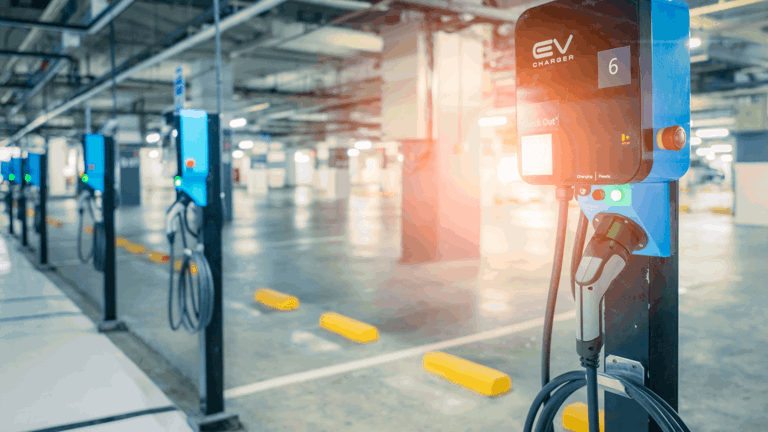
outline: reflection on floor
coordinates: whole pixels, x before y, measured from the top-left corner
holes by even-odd
[[[490,400],[425,374],[416,356],[378,363],[332,376],[312,372],[330,366],[376,359],[388,354],[523,323],[542,317],[551,264],[556,213],[550,203],[506,204],[484,209],[481,258],[456,262],[405,266],[397,263],[400,252],[399,197],[355,195],[348,200],[325,200],[306,188],[271,191],[268,197],[250,197],[236,190],[234,220],[224,229],[225,389],[237,389],[268,380],[270,386],[230,399],[228,407],[239,413],[251,430],[372,430],[370,424],[386,425],[379,430],[518,430],[538,385],[539,328],[529,328],[445,349],[448,353],[507,372],[513,379],[511,394]],[[757,430],[766,407],[768,374],[756,366],[766,359],[765,312],[768,305],[759,290],[768,270],[762,263],[768,256],[768,229],[733,227],[728,216],[693,214],[681,218],[681,356],[680,365],[681,413],[695,431]],[[132,330],[190,377],[197,377],[197,337],[169,330],[166,316],[167,268],[121,250],[118,254],[118,311]],[[58,263],[58,275],[101,302],[101,276],[74,260],[76,211],[72,200],[51,203],[51,214],[66,223],[62,228],[50,230],[52,262]],[[171,191],[145,193],[143,207],[119,209],[117,235],[165,252],[164,213],[173,198]],[[334,311],[376,326],[382,338],[374,344],[359,345],[317,327],[321,313]],[[557,324],[555,374],[579,367],[573,348],[573,320]],[[253,302],[253,292],[263,286],[299,297],[302,306],[294,312],[275,312]],[[564,277],[557,313],[572,311],[573,303]],[[573,207],[568,225],[570,245],[578,210]],[[570,273],[567,259],[563,274]]]

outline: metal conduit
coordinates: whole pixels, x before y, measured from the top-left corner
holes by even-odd
[[[0,147],[7,146],[23,137],[52,119],[109,88],[114,84],[110,81],[106,81],[86,92],[62,103],[56,107],[42,114],[11,137],[0,141]],[[115,84],[120,83],[134,74],[182,52],[214,37],[215,33],[215,28],[211,26],[194,35],[187,38],[170,47],[156,55],[141,62],[117,75],[114,80]],[[264,0],[233,14],[220,21],[220,31],[223,32],[255,16],[283,3],[288,0]]]

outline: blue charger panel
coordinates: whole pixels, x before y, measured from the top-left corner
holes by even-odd
[[[208,134],[208,115],[206,111],[185,109],[180,111],[180,130],[179,134],[181,159],[181,180],[177,188],[187,194],[198,206],[203,207],[207,205],[207,194],[206,183],[208,175],[208,151],[209,147]]]
[[[88,185],[93,189],[102,193],[104,192],[105,158],[105,139],[103,135],[99,134],[84,134],[84,151],[85,175],[83,179],[84,183]]]
[[[579,206],[591,222],[598,213],[614,213],[622,215],[639,224],[646,232],[649,240],[647,246],[633,254],[646,256],[665,257],[671,256],[670,225],[670,208],[669,183],[663,182],[659,183],[644,183],[615,186],[593,186],[591,192],[601,188],[605,193],[605,198],[596,201],[591,194],[578,197]]]
[[[689,29],[690,23],[688,6],[683,3],[665,0],[653,0],[651,4],[652,46],[652,68],[653,122],[654,138],[659,130],[668,127],[678,125],[684,128],[688,139],[684,147],[678,151],[660,149],[654,140],[654,149],[652,170],[644,182],[657,182],[678,180],[687,172],[690,164],[690,55],[688,49]]]
[[[27,161],[27,172],[30,176],[29,183],[34,186],[40,187],[41,183],[41,171],[40,167],[41,155],[37,153],[29,153]]]
[[[22,180],[22,158],[11,158],[9,180],[14,184],[21,184]]]
[[[0,162],[0,182],[8,180],[10,172],[10,161],[4,161]]]

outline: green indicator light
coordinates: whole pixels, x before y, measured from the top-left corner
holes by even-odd
[[[181,184],[181,178],[178,176],[176,176],[175,179],[174,184],[175,182],[175,186],[180,186]]]
[[[83,182],[87,182],[88,180],[88,175],[86,174],[85,176],[84,174],[82,178]]]
[[[9,176],[9,180],[12,181],[16,180],[15,179],[15,175],[14,174],[10,174]]]
[[[26,174],[24,178],[26,182],[31,182],[31,175],[27,174]]]

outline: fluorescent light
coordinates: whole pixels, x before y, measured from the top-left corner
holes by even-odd
[[[244,156],[244,152],[240,150],[236,150],[232,152],[232,157],[235,159],[239,159],[243,157]]]
[[[404,161],[404,157],[401,153],[399,156],[398,154],[398,160],[399,162],[403,162]]]
[[[729,135],[729,130],[724,128],[716,128],[712,129],[700,129],[695,132],[695,136],[703,138],[710,138],[725,137]]]
[[[689,43],[689,47],[692,48],[696,48],[702,45],[702,41],[700,38],[694,37],[695,38],[690,38]]]
[[[158,157],[159,157],[159,151],[157,150],[151,150],[148,154],[149,157],[154,159]]]
[[[702,143],[702,139],[698,137],[691,137],[690,142],[691,146],[696,146],[701,144]]]
[[[712,161],[713,159],[714,161],[716,157],[714,153],[711,153],[706,156],[706,159]]]
[[[699,156],[705,156],[711,154],[712,152],[710,148],[698,148],[695,153]]]
[[[306,154],[302,152],[296,152],[294,156],[294,158],[295,162],[300,163],[306,163],[311,161],[310,157]]]
[[[501,126],[507,124],[508,120],[506,116],[497,116],[495,117],[490,117],[480,118],[478,121],[479,125],[483,127],[497,126]]]
[[[729,153],[733,150],[733,146],[729,144],[721,144],[717,145],[713,145],[710,147],[713,153]]]
[[[691,127],[707,127],[718,126],[731,125],[735,124],[736,120],[731,117],[720,117],[716,118],[704,119],[691,120]]]
[[[734,158],[733,157],[732,155],[721,155],[721,160],[724,162],[732,162]]]
[[[349,149],[347,152],[348,156],[353,157],[355,157],[359,155],[359,150],[355,149]]]
[[[239,148],[244,150],[253,148],[254,146],[254,142],[250,140],[243,140],[238,144]]]
[[[147,135],[146,139],[147,143],[155,143],[159,141],[160,141],[160,134],[156,133],[152,133],[148,135]]]
[[[372,142],[370,141],[357,141],[354,145],[355,148],[359,150],[366,150],[372,148]]]
[[[175,129],[173,129],[172,132],[172,137],[175,138],[178,136],[178,131]]]
[[[234,118],[236,119],[232,119],[229,123],[230,128],[239,128],[244,126],[247,124],[247,120],[244,118]]]

